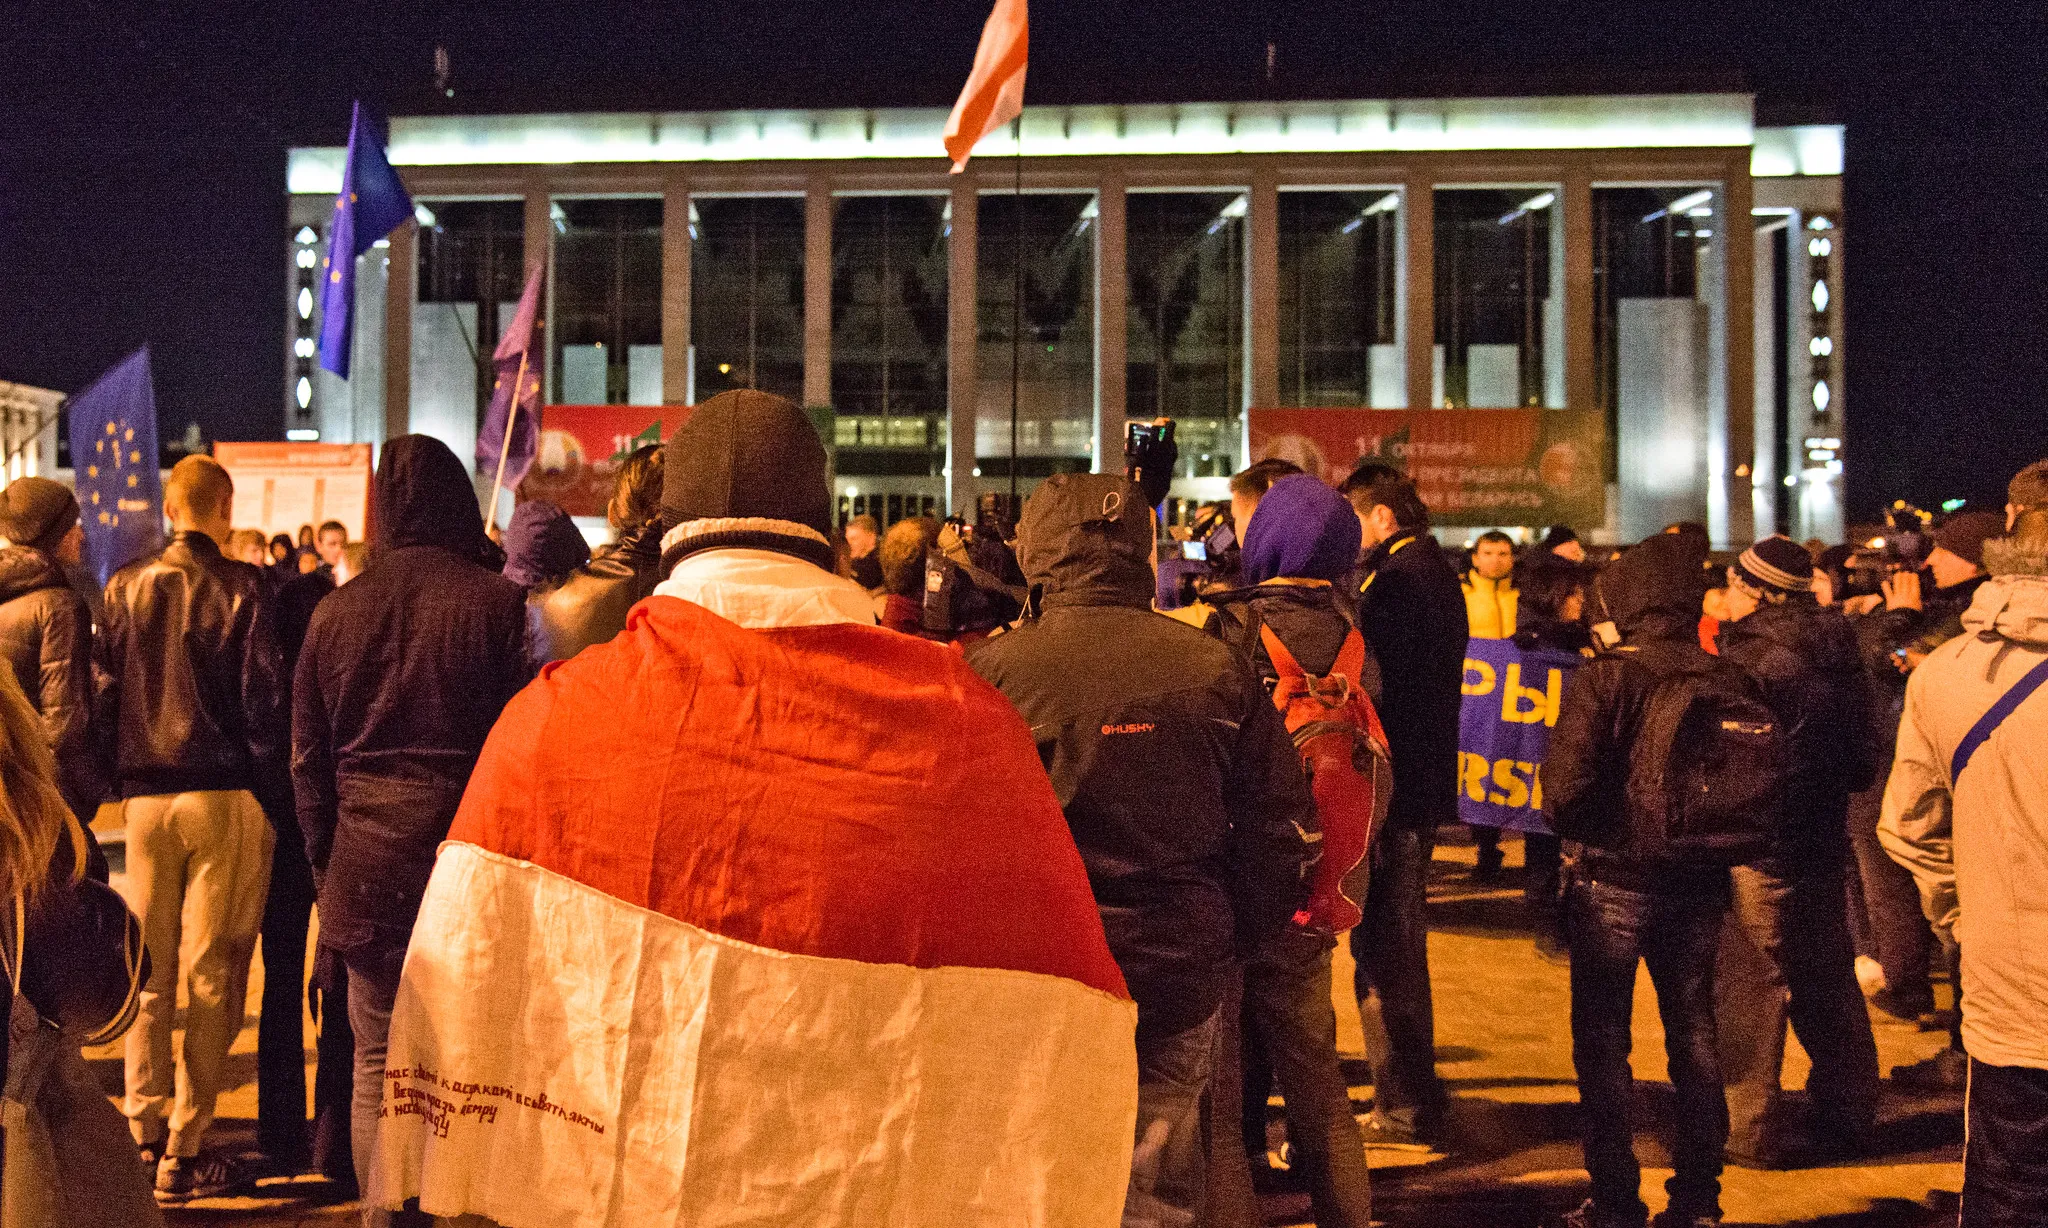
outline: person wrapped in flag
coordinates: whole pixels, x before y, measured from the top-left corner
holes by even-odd
[[[1028,729],[1007,702],[945,647],[876,627],[869,594],[834,574],[825,450],[801,410],[780,397],[742,389],[706,401],[666,445],[661,583],[615,639],[548,666],[509,706],[488,740],[427,888],[392,1014],[383,1112],[369,1202],[515,1227],[667,1224],[1112,1226],[1122,1211],[1136,1112],[1135,1008],[1107,945],[1087,877]]]

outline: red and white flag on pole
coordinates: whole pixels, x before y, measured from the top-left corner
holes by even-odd
[[[970,76],[949,118],[943,142],[953,164],[952,173],[962,172],[975,145],[984,137],[1021,115],[1028,54],[1028,24],[1026,0],[998,0],[983,30]]]

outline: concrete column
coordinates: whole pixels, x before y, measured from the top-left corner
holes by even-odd
[[[1434,299],[1433,182],[1428,176],[1411,174],[1404,183],[1407,375],[1408,405],[1410,409],[1434,408],[1433,394]]]
[[[1590,176],[1580,169],[1567,173],[1561,186],[1561,202],[1564,259],[1563,280],[1564,305],[1565,409],[1591,411],[1596,401],[1593,350],[1594,302],[1592,188]]]
[[[417,276],[417,223],[409,218],[389,234],[389,270],[386,284],[384,386],[384,439],[388,441],[410,432],[410,400],[413,309]]]
[[[1246,408],[1278,406],[1278,254],[1277,179],[1269,166],[1255,170],[1250,184],[1247,235],[1247,259],[1248,279],[1246,345],[1247,374]],[[1249,463],[1249,426],[1246,422],[1246,450],[1240,464]]]
[[[805,201],[804,328],[803,400],[806,407],[831,405],[832,323],[831,319],[833,199],[830,182],[820,175],[807,184]]]
[[[949,334],[948,357],[947,497],[949,513],[971,514],[975,497],[976,434],[978,405],[977,362],[977,179],[970,171],[953,177],[951,196],[951,232],[949,248]]]
[[[1726,450],[1723,463],[1729,546],[1745,546],[1758,535],[1750,482],[1756,458],[1754,319],[1754,257],[1755,237],[1751,213],[1753,197],[1747,155],[1730,159],[1724,189],[1724,206],[1713,222],[1723,252],[1725,323],[1721,332],[1726,368],[1722,377],[1725,390]]]
[[[1095,281],[1095,418],[1093,471],[1121,472],[1124,424],[1126,419],[1127,283],[1126,258],[1126,182],[1121,168],[1105,169],[1099,184],[1098,211],[1095,227],[1096,276]]]
[[[539,313],[541,320],[540,365],[542,376],[541,402],[545,403],[555,396],[552,370],[554,326],[552,307],[553,278],[551,260],[553,231],[551,190],[545,178],[535,176],[527,181],[524,189],[523,210],[523,259],[522,281],[536,267],[545,271]]]
[[[662,400],[665,405],[681,405],[689,403],[692,287],[692,242],[690,232],[690,194],[687,179],[680,172],[672,173],[664,183],[662,245]]]

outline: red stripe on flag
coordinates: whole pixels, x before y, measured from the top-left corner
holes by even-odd
[[[998,0],[983,30],[972,70],[948,122],[943,141],[956,173],[963,169],[975,145],[997,127],[1021,113],[1022,87],[1028,60],[1028,18],[1026,0]],[[1014,97],[1005,97],[1014,87]]]

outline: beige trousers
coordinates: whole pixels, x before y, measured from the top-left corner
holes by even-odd
[[[140,920],[152,965],[136,1023],[126,1038],[124,1110],[137,1143],[167,1145],[165,1155],[196,1156],[213,1117],[229,1049],[243,1023],[250,965],[265,906],[274,835],[253,794],[238,790],[135,797],[121,803],[126,830],[125,898]],[[185,1033],[181,1059],[173,1065],[172,1032],[182,970],[186,993]],[[190,954],[190,963],[180,970],[181,946]]]

